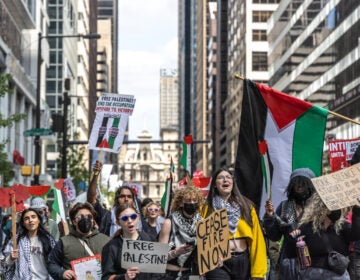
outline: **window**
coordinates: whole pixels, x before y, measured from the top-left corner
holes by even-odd
[[[267,71],[267,52],[253,52],[252,55],[252,65],[253,71]]]
[[[272,12],[270,11],[253,11],[253,22],[267,22],[268,18],[271,16]]]
[[[267,37],[266,30],[253,30],[253,41],[267,41]]]

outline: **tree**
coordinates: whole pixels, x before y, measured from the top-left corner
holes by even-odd
[[[11,163],[8,159],[7,153],[5,151],[6,146],[10,139],[4,139],[0,144],[0,166],[1,174],[3,174],[3,182],[4,186],[8,186],[8,183],[14,178],[14,174],[11,168]],[[0,128],[11,127],[15,123],[19,122],[26,118],[26,114],[13,114],[6,118],[0,113]],[[0,99],[4,97],[7,94],[13,94],[9,87],[9,84],[12,78],[10,74],[0,74]]]
[[[68,175],[72,180],[73,183],[76,188],[78,194],[80,190],[79,184],[82,182],[86,182],[88,186],[90,178],[90,173],[87,167],[87,161],[85,157],[87,151],[84,145],[77,146],[75,145],[69,145],[67,148],[67,165]],[[62,158],[62,154],[58,160],[58,165],[61,166]],[[61,178],[61,170],[58,170],[57,176]],[[76,134],[75,137],[76,141],[78,138],[78,134]],[[62,149],[60,146],[60,150]],[[69,139],[69,134],[68,137]]]

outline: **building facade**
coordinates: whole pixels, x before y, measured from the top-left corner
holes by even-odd
[[[269,41],[270,45],[269,64],[270,84],[275,88],[301,99],[309,101],[317,105],[326,107],[335,112],[355,120],[360,121],[360,80],[359,76],[360,70],[360,45],[358,39],[360,35],[360,3],[356,1],[339,0],[335,1],[314,1],[282,1],[278,10],[274,13],[269,22]],[[328,135],[340,139],[350,139],[360,136],[360,127],[338,117],[329,114],[327,125]]]

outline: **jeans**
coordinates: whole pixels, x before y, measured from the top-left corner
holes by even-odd
[[[206,280],[246,280],[250,279],[250,265],[249,254],[246,250],[245,252],[239,255],[232,255],[231,259],[225,261],[222,267],[214,269],[206,274]]]

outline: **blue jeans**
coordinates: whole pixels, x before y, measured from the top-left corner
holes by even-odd
[[[350,277],[351,280],[356,280],[360,279],[360,253],[354,252],[352,252],[349,256],[350,262],[348,268],[348,270]]]

